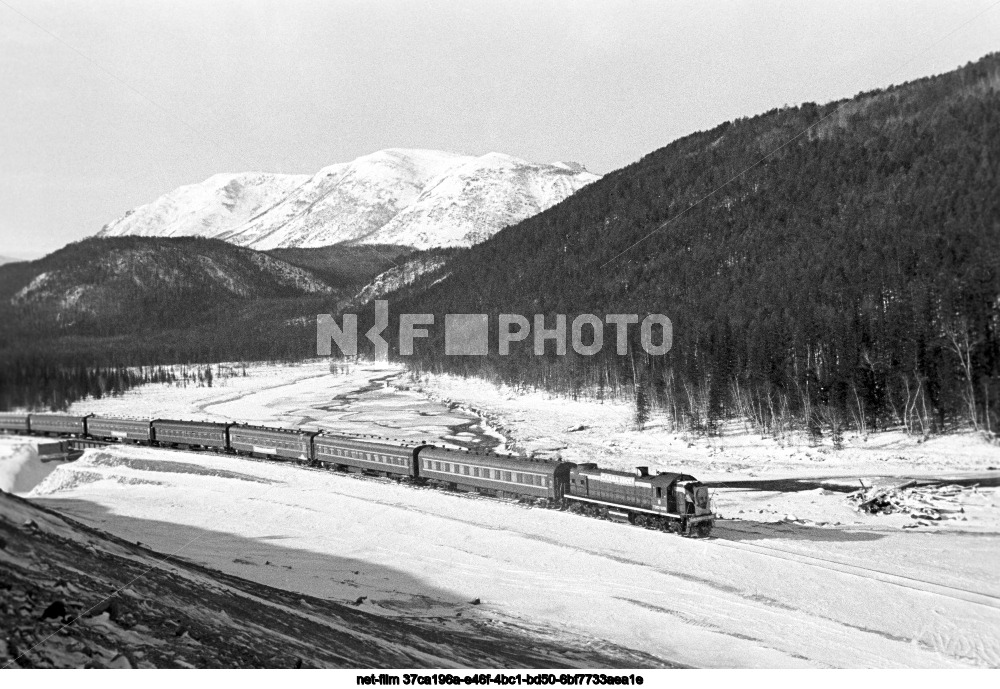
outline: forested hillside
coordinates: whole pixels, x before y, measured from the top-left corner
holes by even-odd
[[[645,357],[633,335],[632,356],[616,357],[612,340],[598,356],[532,357],[529,345],[497,357],[495,332],[490,357],[446,357],[439,338],[418,348],[418,366],[482,374],[563,389],[617,386],[636,395],[640,418],[651,403],[661,405],[679,425],[711,430],[720,419],[746,415],[764,432],[795,423],[817,434],[838,434],[849,425],[864,431],[900,424],[922,433],[968,425],[996,430],[1000,401],[1000,55],[995,54],[953,72],[823,105],[809,103],[727,123],[683,138],[590,185],[557,206],[505,230],[424,277],[391,303],[394,311],[444,313],[585,313],[664,313],[674,322],[674,347],[665,357]]]
[[[86,394],[121,391],[140,381],[161,379],[165,374],[157,369],[130,372],[126,367],[181,363],[273,359],[299,359],[315,351],[315,314],[333,309],[338,299],[353,296],[356,288],[338,290],[312,272],[269,255],[216,240],[193,238],[125,238],[85,239],[36,261],[0,265],[0,407],[60,407]]]
[[[355,290],[366,284],[375,276],[403,262],[415,250],[408,247],[392,245],[356,245],[339,244],[330,246],[311,248],[282,248],[269,250],[266,253],[279,259],[309,270],[332,286]]]

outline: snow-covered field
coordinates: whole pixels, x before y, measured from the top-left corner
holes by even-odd
[[[417,392],[400,391],[388,386],[387,381],[403,374],[402,366],[387,364],[364,364],[339,367],[333,373],[327,360],[288,365],[260,365],[247,367],[245,377],[242,368],[233,368],[235,375],[215,376],[212,387],[190,382],[185,386],[177,384],[154,384],[132,390],[121,396],[82,400],[73,405],[69,411],[76,413],[93,413],[144,418],[173,418],[197,420],[229,420],[247,423],[380,435],[397,438],[434,440],[445,444],[465,446],[482,444],[490,448],[501,441],[501,437],[480,425],[480,418],[473,413],[453,410]]]
[[[563,635],[606,640],[671,662],[712,667],[929,667],[1000,666],[1000,560],[996,489],[987,485],[968,497],[965,518],[904,531],[905,516],[878,517],[855,513],[836,489],[840,482],[935,473],[990,475],[986,467],[1000,464],[997,449],[971,436],[937,439],[919,445],[903,437],[849,440],[845,451],[756,438],[735,431],[710,440],[673,436],[655,427],[634,431],[628,405],[550,399],[539,393],[515,395],[480,383],[442,377],[414,382],[398,368],[381,365],[354,366],[349,373],[330,374],[325,361],[288,367],[261,366],[206,387],[149,386],[116,399],[81,402],[73,410],[177,418],[217,418],[447,440],[453,443],[492,445],[489,425],[499,425],[518,446],[618,467],[681,468],[707,481],[774,480],[763,485],[718,486],[714,501],[724,517],[711,540],[691,540],[557,511],[272,463],[145,448],[94,450],[75,463],[62,465],[33,490],[31,498],[118,535],[252,580],[337,601],[352,601],[385,615],[441,617],[475,614],[558,640]],[[383,387],[385,376],[396,376],[404,391]],[[487,425],[463,407],[484,411]],[[783,479],[828,476],[830,482]]]
[[[962,496],[966,514],[933,526],[938,529],[1000,533],[1000,447],[974,432],[932,437],[926,441],[900,432],[884,432],[862,437],[848,433],[840,450],[827,438],[816,444],[802,434],[790,434],[778,439],[757,435],[738,422],[728,424],[719,436],[710,437],[667,431],[665,420],[654,413],[641,431],[636,429],[632,404],[620,401],[572,400],[537,391],[525,391],[456,376],[423,374],[416,382],[407,378],[400,383],[410,392],[419,392],[466,410],[475,410],[510,439],[510,446],[521,451],[626,470],[645,465],[654,471],[681,470],[713,486],[713,502],[721,516],[765,522],[794,521],[835,525],[893,526],[914,525],[906,514],[872,516],[858,513],[844,501],[844,489],[883,484],[900,484],[913,477],[952,480],[980,487]]]

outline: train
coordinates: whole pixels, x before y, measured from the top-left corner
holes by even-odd
[[[632,472],[604,469],[593,463],[576,463],[481,451],[450,449],[427,442],[409,441],[371,435],[351,435],[300,429],[276,428],[242,423],[130,418],[94,415],[0,412],[0,433],[54,436],[106,443],[136,444],[293,462],[328,469],[375,475],[523,501],[689,536],[709,537],[715,520],[707,488],[693,476],[676,472],[650,474],[647,467],[638,467]]]

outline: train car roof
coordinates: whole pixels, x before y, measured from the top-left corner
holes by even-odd
[[[98,415],[97,414],[93,415],[93,420],[122,421],[131,421],[151,423],[153,421],[147,418],[130,417],[120,416]]]
[[[254,430],[268,432],[272,432],[284,434],[301,436],[304,435],[315,435],[319,432],[295,428],[286,428],[270,427],[250,424],[236,423],[232,423],[233,428],[240,429]]]
[[[319,431],[315,437],[318,440],[325,440],[333,442],[344,442],[382,446],[388,445],[410,449],[428,444],[424,441],[410,440],[371,435],[349,434],[340,434],[324,431]]]
[[[151,423],[158,424],[177,424],[190,426],[209,427],[216,428],[222,426],[226,427],[234,425],[232,422],[221,422],[201,421],[166,419],[154,419]]]
[[[94,413],[82,415],[64,413],[48,412],[30,412],[28,416],[34,416],[52,418],[63,418],[82,419],[94,417]]]
[[[455,450],[431,445],[419,451],[419,458],[430,458],[452,462],[463,462],[496,468],[527,471],[536,471],[553,472],[561,466],[575,466],[571,463],[547,459],[538,459],[517,455],[503,455],[490,452],[479,452],[467,450]]]

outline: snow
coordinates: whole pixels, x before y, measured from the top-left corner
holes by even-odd
[[[179,379],[176,384],[152,384],[131,390],[120,396],[78,401],[69,408],[69,412],[143,418],[175,418],[210,421],[235,420],[248,423],[377,435],[406,439],[433,440],[452,446],[495,446],[499,441],[473,412],[455,409],[429,400],[421,394],[387,387],[385,380],[403,375],[405,369],[400,364],[368,363],[341,365],[316,360],[297,364],[257,364],[244,368],[239,364],[213,365],[213,383],[211,388],[194,380],[184,383],[181,366],[174,370]],[[464,442],[453,438],[454,433],[471,432]]]
[[[97,236],[197,236],[214,237],[227,230],[240,226],[278,202],[310,178],[306,175],[288,175],[254,172],[235,174],[217,174],[200,183],[182,186],[150,203],[132,210],[103,228]]]
[[[63,466],[36,488],[31,497],[126,539],[145,543],[226,572],[276,587],[346,603],[366,595],[365,610],[401,616],[446,616],[464,602],[480,597],[483,615],[525,620],[601,638],[669,660],[702,666],[741,667],[852,666],[875,667],[956,667],[1000,662],[994,628],[1000,619],[998,609],[853,575],[746,552],[732,553],[708,542],[694,541],[547,510],[287,466],[207,455],[140,448],[92,451],[75,464]],[[970,559],[988,556],[988,545],[971,543]],[[338,571],[321,567],[332,555],[346,563]],[[444,592],[434,599],[427,596],[429,587]]]
[[[110,538],[27,502],[0,494],[0,569],[4,570],[2,603],[6,613],[0,617],[0,664],[27,667],[468,667],[587,667],[606,664],[616,667],[661,666],[647,656],[580,637],[556,644],[536,639],[515,628],[491,626],[488,619],[453,611],[449,618],[406,619],[367,613],[364,605],[346,606],[288,591],[281,591],[184,562],[144,545]],[[347,563],[331,557],[321,566],[333,570]]]
[[[413,149],[388,149],[323,168],[313,176],[254,173],[214,176],[202,183],[182,187],[121,217],[100,231],[99,236],[165,236],[196,235],[212,237],[260,250],[282,247],[319,247],[343,242],[397,244],[423,248],[435,246],[467,246],[483,240],[503,228],[548,208],[599,177],[582,168],[531,163],[496,152],[477,157],[441,151]]]
[[[424,274],[438,269],[445,265],[447,261],[444,257],[422,257],[415,259],[407,259],[400,265],[395,266],[375,276],[355,297],[355,301],[359,304],[366,304],[413,283]]]
[[[56,461],[42,461],[39,457],[39,446],[47,443],[37,438],[0,435],[0,491],[13,492],[23,492],[29,490],[52,472],[58,466]]]
[[[398,214],[375,235],[363,241],[418,246],[468,246],[485,240],[501,229],[541,212],[569,196],[580,188],[599,177],[585,171],[569,172],[555,166],[534,164],[500,153],[490,153],[468,161],[429,183],[419,198]]]
[[[390,149],[322,169],[301,187],[267,212],[220,237],[231,242],[258,249],[294,246],[301,247],[322,246],[348,241],[356,241],[374,233],[418,195],[427,179],[435,177],[455,165],[462,157],[447,152]]]
[[[539,451],[599,460],[602,466],[678,467],[703,479],[720,477],[740,485],[716,488],[714,501],[724,517],[711,540],[693,540],[515,503],[299,467],[213,455],[124,446],[87,452],[78,462],[61,465],[30,493],[32,498],[120,536],[255,581],[339,602],[366,598],[364,608],[389,616],[446,618],[474,597],[483,600],[476,613],[498,623],[530,627],[549,639],[571,634],[601,639],[672,662],[709,667],[951,667],[1000,665],[1000,554],[997,537],[997,489],[983,486],[965,522],[944,523],[933,529],[903,530],[895,515],[880,517],[853,512],[841,487],[861,472],[887,480],[916,471],[979,472],[997,451],[965,435],[917,444],[902,438],[849,441],[848,449],[822,454],[829,470],[816,472],[818,450],[789,437],[779,444],[735,432],[710,440],[670,435],[655,422],[642,432],[632,429],[628,404],[551,398],[543,393],[512,391],[461,378],[436,377],[413,381],[399,366],[361,363],[331,374],[327,361],[249,367],[247,377],[216,377],[215,387],[150,386],[121,397],[81,402],[73,409],[127,415],[230,419],[492,445],[499,441],[495,426],[523,444],[534,442]]]

